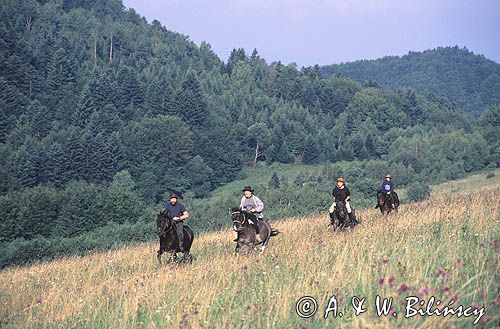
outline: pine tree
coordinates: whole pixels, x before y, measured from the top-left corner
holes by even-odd
[[[62,145],[57,142],[53,142],[50,146],[48,150],[48,159],[49,163],[48,168],[48,179],[50,183],[53,183],[57,187],[62,186],[68,179],[66,169],[67,158]]]
[[[65,48],[61,47],[56,50],[53,54],[49,65],[47,77],[47,90],[50,94],[52,98],[51,105],[54,106],[62,100],[68,92],[72,92],[75,81],[75,68],[70,55],[66,52]]]
[[[208,109],[199,83],[194,74],[195,73],[189,72],[177,95],[176,102],[176,106],[177,114],[189,125],[194,128],[200,128],[204,126],[208,123]]]
[[[280,180],[276,172],[274,171],[268,183],[269,188],[272,189],[279,189],[280,187]]]
[[[117,75],[117,80],[119,91],[117,103],[117,107],[122,113],[122,118],[126,119],[130,118],[130,113],[124,111],[124,109],[129,108],[135,109],[141,106],[143,102],[144,98],[143,92],[140,86],[137,78],[137,74],[133,68],[126,66],[122,66]]]
[[[68,160],[66,163],[65,170],[69,180],[80,180],[86,177],[85,169],[86,171],[86,156],[84,148],[82,144],[79,131],[74,130],[70,132],[70,133],[65,146],[65,153],[67,154]]]
[[[319,154],[319,150],[316,141],[311,137],[309,137],[306,142],[304,151],[303,158],[304,163],[309,164],[315,163],[317,161]]]

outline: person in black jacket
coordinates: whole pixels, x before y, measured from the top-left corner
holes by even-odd
[[[332,213],[334,212],[336,206],[336,202],[340,201],[344,203],[346,207],[349,218],[352,222],[354,220],[352,210],[350,204],[350,190],[345,185],[345,181],[343,177],[339,177],[337,181],[337,186],[335,186],[332,192],[333,198],[334,196],[334,201],[332,205],[329,210],[331,214]]]

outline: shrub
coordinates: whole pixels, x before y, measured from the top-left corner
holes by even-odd
[[[421,182],[415,182],[408,185],[407,192],[408,199],[411,201],[420,201],[428,199],[430,196],[430,190],[429,185]]]

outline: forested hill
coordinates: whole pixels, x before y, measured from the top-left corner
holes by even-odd
[[[155,20],[151,25],[132,9],[126,10],[120,0],[2,0],[0,6],[0,239],[2,250],[12,250],[12,260],[20,260],[18,251],[43,246],[54,247],[56,239],[70,239],[110,224],[136,224],[140,219],[149,230],[152,222],[150,209],[157,209],[167,193],[174,190],[190,200],[205,200],[213,189],[238,177],[243,167],[254,164],[289,163],[317,164],[357,160],[378,161],[368,175],[356,166],[346,175],[354,188],[369,194],[374,183],[388,168],[405,178],[403,183],[447,180],[489,166],[498,167],[500,153],[498,133],[499,107],[492,107],[477,121],[443,98],[423,95],[408,90],[394,91],[363,85],[344,77],[321,78],[319,66],[298,69],[295,65],[265,62],[256,50],[247,55],[243,49],[234,50],[226,62],[217,57],[206,42],[197,46],[187,37],[168,30]],[[206,211],[209,207],[214,215],[204,219],[205,229],[220,225],[225,215],[220,199],[211,203],[200,201]],[[65,240],[53,253],[84,244],[82,239],[78,244]],[[116,231],[121,240],[137,237],[136,226],[123,239],[124,231]],[[293,187],[298,197],[307,184],[301,183]],[[308,209],[299,198],[295,201],[296,209]],[[277,204],[283,205],[292,203],[282,195]],[[365,176],[371,180],[362,187],[356,186]],[[44,249],[36,257],[50,253]]]
[[[500,103],[500,64],[488,59],[481,55],[476,55],[465,48],[453,47],[442,47],[421,52],[411,52],[404,56],[389,56],[374,60],[363,60],[337,65],[330,65],[321,67],[322,76],[327,77],[338,74],[351,78],[361,83],[375,83],[381,86],[392,89],[411,88],[422,93],[430,93],[447,97],[456,107],[477,115],[484,111],[488,106]]]

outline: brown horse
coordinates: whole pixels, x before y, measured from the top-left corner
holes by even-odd
[[[160,239],[160,248],[157,253],[157,259],[161,265],[161,257],[164,252],[170,252],[170,257],[168,262],[177,262],[177,253],[181,252],[179,245],[179,241],[175,227],[175,224],[172,217],[168,211],[163,210],[157,216],[157,228]],[[187,226],[184,226],[184,237],[183,246],[184,250],[181,262],[184,263],[192,263],[192,258],[190,251],[194,238],[194,234],[191,228]]]
[[[379,208],[382,214],[382,215],[386,215],[390,213],[390,212],[394,210],[397,214],[400,203],[399,198],[396,192],[395,191],[391,192],[393,193],[394,209],[392,206],[390,198],[387,194],[379,190],[377,192],[377,204],[375,208]]]
[[[240,251],[241,247],[245,245],[256,250],[256,246],[260,245],[260,252],[263,252],[269,241],[270,237],[278,235],[280,231],[272,230],[270,224],[265,220],[259,220],[254,214],[244,211],[242,211],[238,208],[233,208],[232,213],[232,228],[237,234],[235,252],[236,256]],[[262,241],[257,244],[256,237],[256,228],[254,225],[258,225],[259,233]],[[250,221],[254,222],[253,226],[250,222]]]

